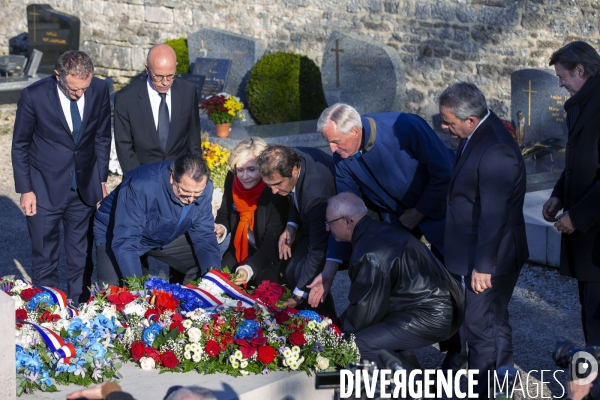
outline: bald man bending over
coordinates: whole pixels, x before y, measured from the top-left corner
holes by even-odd
[[[172,48],[165,44],[159,44],[152,47],[148,54],[145,66],[147,78],[134,81],[115,94],[115,115],[114,130],[117,155],[124,174],[143,164],[165,161],[173,161],[184,153],[200,154],[200,128],[198,96],[194,84],[176,77],[176,55]]]

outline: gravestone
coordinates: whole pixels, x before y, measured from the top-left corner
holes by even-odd
[[[321,71],[323,88],[328,105],[332,105],[338,102],[350,104],[360,113],[395,111],[400,111],[406,94],[404,69],[400,58],[395,49],[361,36],[333,31],[325,47]]]
[[[36,74],[37,70],[42,54],[39,50],[34,50],[32,56],[28,63],[26,58],[22,56],[5,56],[0,58],[5,60],[4,64],[0,59],[0,70],[4,76],[0,80],[0,104],[12,104],[17,103],[22,90],[26,87],[40,79]],[[23,57],[16,59],[13,57]]]
[[[63,53],[68,50],[78,50],[80,37],[80,21],[77,17],[62,13],[55,10],[50,6],[45,4],[29,4],[27,8],[28,34],[28,41],[29,57],[31,57],[33,50],[37,49],[43,52],[43,56],[39,66],[39,72],[52,74],[55,69],[57,59]]]
[[[5,77],[12,76],[16,76],[23,75],[26,63],[27,63],[27,57],[19,55],[8,55],[6,56],[0,56],[0,74]]]
[[[29,59],[29,61],[25,69],[25,75],[28,77],[33,77],[37,75],[37,73],[43,54],[42,52],[36,49],[34,49]]]
[[[227,84],[232,62],[228,59],[197,58],[195,62],[193,63],[192,74],[198,76],[204,76],[204,80],[200,96],[200,101],[210,96],[226,91]]]
[[[188,45],[189,59],[195,62],[197,58],[227,59],[231,60],[231,66],[224,91],[240,98],[243,103],[247,103],[245,89],[251,68],[252,68],[264,52],[262,41],[257,39],[220,30],[211,28],[205,28],[188,35]]]
[[[522,150],[527,172],[527,191],[547,189],[553,187],[564,168],[564,147],[567,137],[566,113],[564,109],[564,103],[570,96],[566,89],[558,87],[558,79],[552,71],[533,69],[522,69],[511,74],[511,118],[515,127],[516,136]]]
[[[195,84],[197,93],[199,100],[201,97],[201,93],[205,80],[206,77],[204,75],[186,74],[180,74],[180,78],[191,82]]]

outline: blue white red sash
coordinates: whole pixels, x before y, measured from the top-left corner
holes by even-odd
[[[78,311],[74,307],[68,306],[66,294],[62,291],[58,289],[53,288],[44,286],[35,286],[44,291],[49,293],[52,297],[57,305],[59,306],[60,310],[65,310],[69,313],[70,319],[78,315]]]
[[[243,291],[230,281],[228,275],[218,270],[211,270],[201,278],[203,279],[198,286],[213,294],[223,291],[234,299],[234,306],[239,301],[245,304],[246,307],[252,307],[256,303],[263,307],[263,304],[259,302],[247,293]],[[222,299],[221,300],[225,303],[231,303]]]
[[[55,332],[49,329],[39,325],[31,322],[18,320],[17,322],[23,324],[28,324],[34,327],[38,332],[42,338],[54,355],[58,358],[62,358],[64,363],[68,364],[71,358],[77,354],[74,347],[71,343],[67,343]]]

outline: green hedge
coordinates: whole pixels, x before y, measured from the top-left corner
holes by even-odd
[[[320,71],[317,65],[307,57],[302,55],[283,52],[264,55],[251,70],[246,90],[248,99],[248,107],[252,115],[259,124],[271,124],[316,119],[327,106],[323,92]]]
[[[177,39],[167,40],[165,43],[173,48],[176,54],[176,58],[178,63],[177,68],[177,74],[185,74],[189,73],[189,60],[188,49],[187,38],[181,38]]]

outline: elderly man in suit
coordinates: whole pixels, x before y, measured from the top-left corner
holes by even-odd
[[[265,183],[272,189],[273,193],[288,197],[290,205],[287,225],[279,240],[279,257],[288,261],[285,275],[288,283],[293,290],[293,294],[287,305],[292,307],[303,306],[308,296],[308,286],[325,266],[329,236],[326,226],[326,218],[327,200],[336,194],[333,161],[331,157],[322,151],[314,148],[301,148],[295,149],[279,145],[269,145],[260,155],[258,159],[259,170]],[[323,304],[319,304],[317,308],[322,314],[336,315],[332,297],[328,295]]]
[[[487,393],[487,372],[502,366],[513,366],[512,333],[509,322],[508,305],[521,269],[528,257],[528,251],[523,213],[523,205],[526,186],[526,176],[524,162],[518,145],[497,116],[487,108],[485,96],[475,85],[468,83],[455,83],[443,91],[439,99],[439,108],[443,127],[453,136],[461,139],[450,184],[447,205],[445,235],[445,260],[447,269],[454,274],[464,276],[466,285],[465,336],[469,349],[469,368],[479,370],[479,393]]]
[[[32,242],[32,284],[58,287],[59,233],[60,222],[64,224],[65,251],[67,256],[67,273],[68,296],[76,303],[86,301],[89,296],[87,288],[90,284],[93,267],[91,256],[91,230],[92,218],[96,205],[106,194],[104,183],[107,179],[111,137],[110,126],[110,105],[107,83],[93,76],[93,63],[88,55],[80,51],[68,51],[59,57],[54,75],[43,79],[24,89],[19,100],[13,135],[12,155],[16,192],[21,194],[21,206],[27,218],[28,227]]]
[[[195,84],[176,78],[176,55],[172,48],[165,44],[157,44],[150,49],[145,66],[147,74],[147,79],[134,81],[115,94],[115,142],[118,158],[124,174],[141,165],[163,161],[172,161],[185,153],[200,154],[200,128],[198,99]]]

